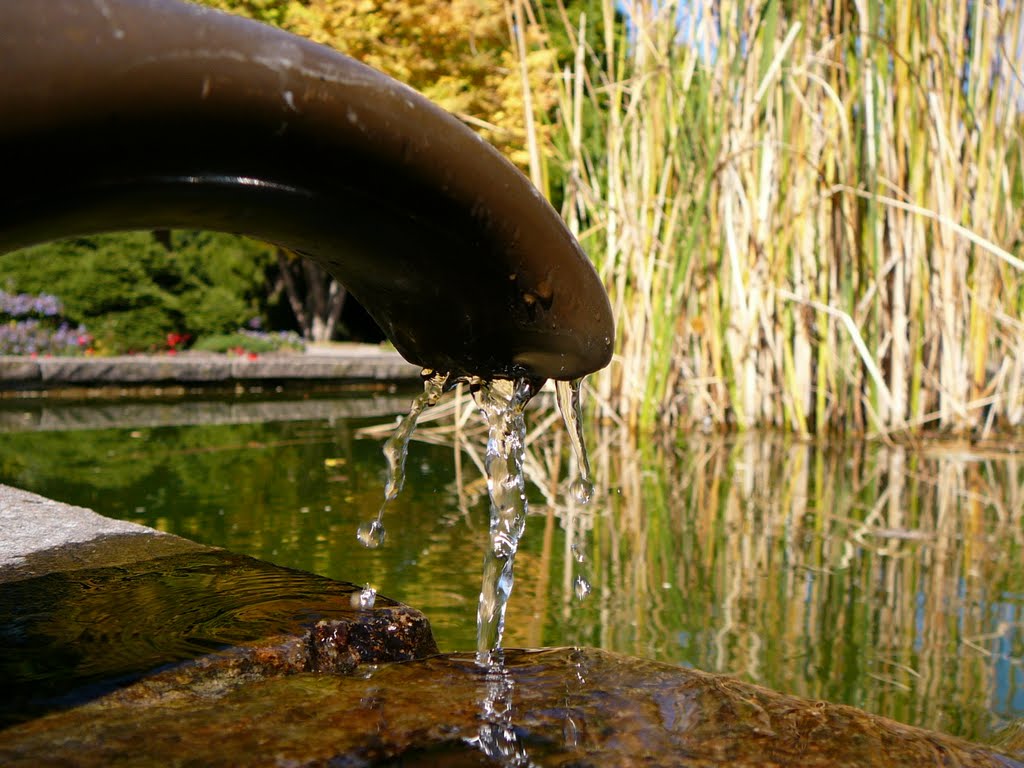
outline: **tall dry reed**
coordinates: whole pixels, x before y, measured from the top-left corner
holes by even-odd
[[[546,157],[533,150],[534,179],[546,179],[545,162],[564,172],[564,216],[594,259],[608,289],[619,325],[614,361],[591,385],[607,418],[641,434],[660,425],[714,428],[774,427],[801,433],[887,433],[927,429],[981,433],[1024,424],[1024,321],[1022,79],[1022,8],[1020,3],[851,0],[806,4],[773,0],[602,0],[597,18],[511,0],[513,27],[566,28],[577,52],[549,82],[559,90]]]

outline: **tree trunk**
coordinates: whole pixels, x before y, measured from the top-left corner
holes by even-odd
[[[336,332],[347,293],[346,289],[319,265],[310,260],[290,254],[279,247],[277,255],[282,280],[289,303],[304,338],[316,342],[330,341]]]

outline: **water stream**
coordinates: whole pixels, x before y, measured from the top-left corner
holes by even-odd
[[[523,468],[526,433],[524,409],[544,382],[525,378],[514,380],[501,379],[471,382],[473,397],[488,426],[488,437],[484,463],[490,504],[489,542],[484,555],[482,582],[477,615],[477,661],[482,665],[501,664],[493,654],[501,650],[507,604],[514,582],[514,560],[525,526],[528,508]],[[403,487],[408,446],[420,415],[439,400],[449,379],[447,374],[424,375],[424,391],[414,401],[409,412],[385,444],[384,451],[388,464],[385,498],[375,519],[359,527],[358,538],[368,548],[378,547],[384,539],[383,513],[388,504],[395,499]],[[586,505],[592,497],[594,490],[582,427],[581,380],[555,382],[556,402],[572,444],[575,466],[570,485],[571,505]],[[580,601],[590,594],[591,586],[585,573],[586,561],[582,535],[573,546],[573,557],[576,567],[573,590]]]
[[[576,463],[575,470],[576,477],[570,482],[570,499],[580,505],[587,505],[593,497],[594,489],[583,430],[581,392],[582,378],[572,381],[557,381],[555,385],[557,405],[570,439]],[[592,589],[587,573],[587,561],[585,543],[585,536],[581,534],[572,545],[572,553],[576,571],[573,580],[573,587],[576,598],[582,600],[589,596]]]
[[[484,555],[483,577],[477,616],[477,661],[482,664],[490,663],[492,653],[501,647],[507,602],[513,586],[514,558],[524,529],[528,508],[523,471],[526,431],[523,410],[536,391],[535,384],[525,378],[515,381],[501,380],[483,383],[472,393],[488,424],[488,439],[485,460],[490,507],[489,543]]]
[[[408,446],[419,418],[423,411],[437,403],[443,393],[449,374],[424,371],[424,391],[414,399],[409,412],[398,424],[395,431],[385,443],[383,450],[388,466],[388,474],[385,486],[385,497],[375,519],[360,526],[357,532],[358,540],[368,548],[376,548],[382,544],[386,536],[386,530],[383,524],[383,518],[386,507],[400,494],[405,482],[405,466],[408,453]]]

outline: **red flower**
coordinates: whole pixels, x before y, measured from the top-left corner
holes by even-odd
[[[177,348],[185,343],[191,338],[190,334],[184,334],[173,332],[167,334],[166,340],[168,348],[172,351],[177,349]]]

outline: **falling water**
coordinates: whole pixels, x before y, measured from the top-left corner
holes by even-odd
[[[405,477],[405,465],[408,452],[408,447],[419,417],[424,410],[436,404],[443,392],[449,375],[424,370],[424,392],[415,398],[408,414],[399,424],[392,435],[386,442],[383,449],[388,465],[388,473],[385,489],[385,498],[375,519],[360,526],[356,536],[362,544],[368,548],[376,548],[383,543],[386,533],[383,523],[384,510],[390,502],[397,497],[404,485]]]
[[[570,493],[573,500],[583,506],[591,500],[594,490],[583,431],[581,397],[581,378],[570,382],[558,380],[555,384],[557,404],[571,442],[576,462],[576,478],[570,483]],[[577,542],[572,545],[572,552],[576,567],[576,574],[574,580],[574,591],[578,600],[584,600],[591,592],[591,585],[586,575],[586,554],[582,535]]]
[[[472,381],[473,396],[489,427],[485,463],[490,504],[489,543],[484,556],[482,584],[477,613],[477,663],[488,666],[500,665],[500,657],[494,655],[501,647],[507,602],[512,589],[514,560],[525,525],[528,508],[523,469],[526,431],[523,411],[543,382],[522,377],[517,380]],[[438,401],[448,380],[447,374],[424,374],[424,391],[413,403],[409,412],[383,447],[389,469],[384,501],[375,520],[360,527],[357,538],[367,547],[378,547],[384,540],[383,514],[387,504],[397,496],[403,487],[408,446],[420,414]],[[590,467],[583,436],[580,395],[580,380],[556,383],[557,404],[570,438],[576,462],[575,477],[569,486],[572,499],[578,505],[588,504],[593,494]],[[572,548],[577,570],[573,586],[577,598],[582,600],[591,592],[591,586],[585,574],[586,558],[582,537]]]
[[[477,661],[481,664],[491,664],[492,652],[500,648],[504,625],[507,602],[513,586],[513,564],[519,541],[525,526],[527,507],[523,469],[526,431],[523,410],[537,389],[537,382],[525,379],[515,381],[499,380],[483,383],[473,391],[474,397],[488,424],[488,438],[485,461],[490,504],[489,544],[485,552],[482,584],[477,617]]]

